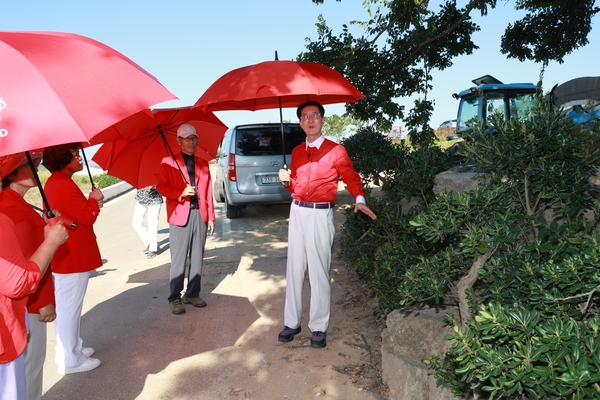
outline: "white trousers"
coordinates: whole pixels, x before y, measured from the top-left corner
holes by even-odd
[[[47,323],[38,321],[40,314],[28,314],[29,324],[29,336],[27,345],[24,352],[24,356],[26,383],[27,400],[40,400],[42,395],[43,375],[43,367],[46,356],[47,328]]]
[[[290,217],[288,233],[288,247],[286,273],[286,297],[284,311],[284,324],[291,328],[299,328],[302,314],[302,292],[305,274],[308,268],[309,281],[311,290],[309,320],[308,327],[313,332],[317,331],[326,332],[329,324],[331,293],[330,278],[331,250],[335,234],[334,215],[334,209],[316,209],[301,207],[292,203],[290,211]]]
[[[132,224],[145,246],[149,247],[149,251],[156,252],[157,250],[158,234],[158,226],[161,204],[150,205],[146,206],[136,202],[133,213]],[[147,216],[147,226],[144,225],[144,217]]]
[[[24,367],[24,355],[23,353],[16,359],[7,363],[0,363],[0,400],[26,400],[25,368]]]
[[[59,368],[59,371],[63,371],[67,368],[77,367],[86,361],[88,357],[82,353],[83,343],[80,334],[80,324],[84,298],[88,283],[89,277],[89,272],[84,272],[80,273],[75,273],[61,274],[53,273],[54,279],[56,307],[56,312],[57,316],[53,324],[57,341],[56,350],[56,357],[55,361]]]

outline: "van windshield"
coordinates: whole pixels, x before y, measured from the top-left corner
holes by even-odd
[[[236,134],[236,155],[250,156],[257,155],[273,155],[282,154],[282,137],[280,125],[266,126],[258,126],[238,127]],[[284,125],[284,141],[286,150],[286,154],[291,154],[292,149],[301,143],[305,142],[306,136],[304,132],[297,123],[296,125]]]

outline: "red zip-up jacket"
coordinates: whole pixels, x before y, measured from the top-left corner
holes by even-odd
[[[347,186],[346,188],[356,201],[357,196],[364,196],[364,193],[360,176],[353,168],[351,160],[346,151],[345,147],[330,140],[325,139],[320,148],[309,147],[304,143],[295,147],[292,152],[290,183],[288,190],[292,192],[292,198],[307,202],[333,202],[338,190],[338,180],[340,176]]]

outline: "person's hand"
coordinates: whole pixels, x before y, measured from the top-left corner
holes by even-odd
[[[207,229],[210,235],[212,235],[214,234],[215,226],[214,221],[210,220],[209,220],[207,225]]]
[[[39,309],[39,312],[40,316],[38,319],[38,321],[47,323],[52,322],[56,319],[56,311],[54,305],[51,303]]]
[[[101,208],[103,207],[104,196],[100,189],[96,188],[91,192],[90,191],[89,198],[94,198],[97,202],[100,209]]]
[[[62,221],[58,219],[54,218],[52,223],[47,224],[44,228],[44,241],[57,248],[59,246],[63,244],[68,238],[68,233]]]
[[[287,169],[281,169],[278,171],[278,175],[281,182],[289,182],[290,180],[291,171]]]
[[[192,196],[196,194],[195,187],[188,185],[187,184],[181,195],[181,197],[183,197]]]
[[[372,220],[376,220],[377,218],[376,216],[370,209],[366,204],[360,203],[356,203],[354,207],[354,211],[356,214],[359,210],[371,218]]]

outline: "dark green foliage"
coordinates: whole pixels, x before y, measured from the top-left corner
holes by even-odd
[[[454,333],[446,338],[454,342],[442,364],[438,358],[433,359],[432,367],[438,370],[438,383],[451,388],[458,394],[466,393],[468,383],[487,392],[490,399],[595,399],[600,397],[598,386],[600,379],[600,318],[597,314],[582,323],[567,317],[546,317],[538,311],[531,311],[518,307],[502,306],[497,303],[490,303],[486,308],[482,306],[475,318],[463,332],[455,322]]]
[[[332,29],[321,16],[316,23],[317,39],[307,39],[306,51],[298,56],[297,60],[318,62],[330,66],[348,78],[367,97],[355,103],[347,104],[346,109],[354,117],[373,124],[379,129],[388,132],[395,120],[403,120],[416,146],[425,146],[431,143],[432,137],[429,121],[435,102],[426,96],[434,84],[435,72],[451,68],[456,57],[469,55],[481,46],[496,46],[493,41],[474,43],[473,34],[488,29],[485,22],[479,27],[472,19],[478,15],[485,16],[489,19],[498,19],[503,8],[512,7],[521,11],[519,21],[505,21],[506,29],[496,50],[521,61],[531,60],[543,66],[552,61],[563,62],[565,56],[588,43],[593,18],[600,10],[594,0],[561,1],[551,0],[521,0],[502,2],[495,0],[484,0],[461,2],[450,0],[435,2],[408,0],[371,0],[364,3],[366,11],[364,17]],[[418,97],[413,108],[410,112],[397,103],[397,98]],[[313,0],[315,4],[324,0]]]
[[[456,304],[456,285],[481,255],[494,250],[478,272],[478,280],[466,292],[473,320],[456,322],[452,348],[445,356],[431,359],[439,382],[459,394],[477,387],[489,394],[489,398],[524,399],[600,398],[600,321],[597,316],[600,305],[600,234],[597,229],[600,206],[595,205],[595,190],[588,179],[598,163],[597,126],[585,128],[541,105],[530,119],[518,122],[493,121],[497,133],[472,137],[464,142],[461,152],[477,165],[484,179],[476,190],[464,193],[432,194],[433,179],[444,164],[441,152],[425,147],[413,152],[403,151],[395,170],[385,172],[383,196],[367,200],[379,218],[375,222],[359,217],[348,217],[342,233],[342,254],[354,262],[362,276],[369,279],[384,311],[420,304]],[[366,160],[370,149],[365,147],[361,156]],[[414,208],[405,207],[412,200]]]
[[[354,168],[361,176],[365,184],[371,182],[379,186],[383,185],[387,178],[387,176],[397,169],[398,165],[401,164],[407,152],[406,147],[395,145],[380,132],[371,127],[360,127],[355,134],[344,140],[342,142],[352,160]]]

